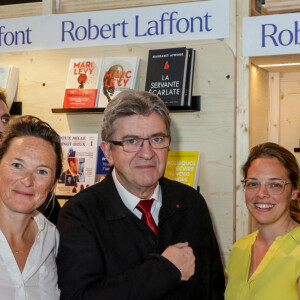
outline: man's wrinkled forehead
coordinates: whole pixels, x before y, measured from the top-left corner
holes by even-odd
[[[124,128],[121,127],[123,126],[118,124],[120,124],[119,121],[125,118],[143,117],[146,117],[152,115],[150,114],[154,114],[161,118],[164,123],[164,127],[163,125],[161,132],[164,132],[167,125],[166,125],[164,120],[160,115],[155,112],[151,112],[153,113],[141,114],[135,114],[119,116],[120,117],[116,118],[112,124],[112,132],[113,132],[112,136],[114,136],[117,131]]]

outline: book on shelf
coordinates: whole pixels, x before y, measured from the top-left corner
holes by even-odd
[[[192,104],[192,100],[193,84],[194,74],[195,56],[196,50],[195,50],[191,48],[187,48],[188,59],[187,66],[187,70],[185,88],[185,98],[184,105],[189,106],[189,108]]]
[[[72,58],[70,60],[68,72],[64,99],[63,108],[94,108],[97,101],[99,85],[100,74],[102,65],[102,58]]]
[[[99,94],[98,107],[106,107],[109,101],[119,93],[126,89],[138,89],[138,81],[139,65],[140,59],[135,56],[125,56],[123,57],[119,56],[117,57],[105,57],[104,61],[100,79],[101,83],[100,93]]]
[[[199,179],[200,157],[200,151],[169,151],[168,153],[167,162],[164,174],[164,177],[186,184],[196,189],[197,189]]]
[[[157,95],[164,101],[167,106],[186,106],[191,100],[193,77],[193,70],[195,54],[194,49],[183,47],[178,48],[170,48],[149,50],[148,59],[146,79],[145,90]]]
[[[0,68],[0,91],[1,91],[5,92],[7,100],[8,109],[10,109],[12,105],[13,102],[16,101],[17,91],[19,73],[19,69],[18,68],[11,65],[1,65]]]
[[[58,181],[56,189],[56,195],[61,196],[71,196],[88,187],[95,183],[96,169],[98,147],[99,143],[98,138],[98,134],[85,134],[67,133],[65,134],[60,134],[63,151],[63,172]]]
[[[100,146],[98,146],[98,154],[96,172],[96,183],[99,182],[100,182],[105,178],[111,167],[104,154]]]

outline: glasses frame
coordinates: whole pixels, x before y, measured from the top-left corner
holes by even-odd
[[[289,184],[292,184],[292,182],[287,182],[286,180],[280,179],[275,180],[273,181],[278,181],[282,182],[284,186],[283,187],[282,191],[281,192],[277,194],[277,193],[275,194],[271,192],[271,194],[268,188],[266,186],[264,182],[261,182],[257,180],[249,179],[245,179],[241,180],[241,182],[243,185],[243,189],[245,193],[246,191],[245,183],[246,185],[247,181],[254,180],[252,181],[257,181],[260,185],[257,191],[256,192],[261,188],[261,185],[264,184],[269,195],[279,195],[283,193],[285,189],[285,186]],[[253,191],[249,190],[251,191],[248,190],[247,192],[255,192],[253,189]],[[272,181],[271,179],[270,181]]]
[[[155,136],[156,135],[145,138],[137,137],[128,138],[123,141],[118,141],[108,140],[108,142],[113,144],[114,145],[122,146],[124,152],[131,153],[139,152],[142,148],[144,144],[144,141],[147,140],[149,141],[149,145],[150,145],[152,149],[162,149],[167,148],[170,146],[171,138],[170,140],[170,135],[161,135]],[[142,140],[142,141],[141,145],[140,145],[138,150],[134,151],[126,151],[124,148],[124,142],[132,139],[137,139]],[[169,139],[169,143],[168,145],[161,148],[156,148],[151,144],[150,139],[155,138],[159,138],[157,137],[162,137],[167,138]]]

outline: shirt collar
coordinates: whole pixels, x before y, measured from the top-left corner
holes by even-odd
[[[118,180],[116,175],[115,168],[114,168],[112,172],[112,177],[118,192],[125,206],[131,211],[133,211],[141,199],[137,197],[125,189],[122,185]],[[152,195],[149,199],[153,199],[152,198],[161,203],[162,199],[161,188],[159,184],[158,183]]]

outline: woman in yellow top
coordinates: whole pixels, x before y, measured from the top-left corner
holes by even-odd
[[[226,288],[225,295],[225,300],[296,300],[300,300],[300,226],[290,217],[290,202],[297,198],[299,179],[299,166],[293,154],[284,148],[274,143],[265,143],[254,147],[251,151],[247,161],[243,167],[244,180],[242,180],[244,188],[247,208],[258,224],[258,231],[244,237],[235,243],[230,254],[226,269],[228,283]]]

